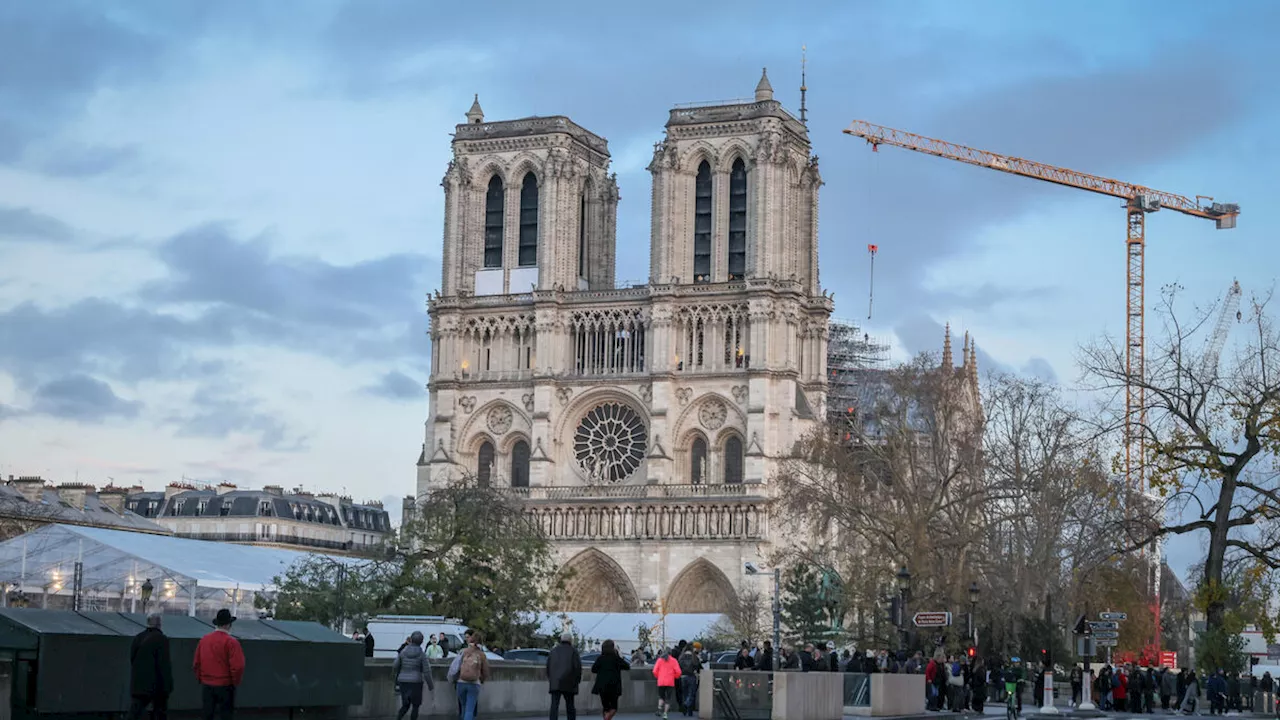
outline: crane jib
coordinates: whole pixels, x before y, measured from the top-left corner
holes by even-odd
[[[1009,173],[1141,203],[1142,210],[1153,211],[1164,208],[1201,218],[1217,220],[1221,229],[1234,227],[1234,221],[1222,222],[1225,218],[1232,218],[1239,213],[1239,205],[1214,203],[1204,206],[1197,199],[1090,174],[953,143],[861,121],[855,121],[843,132],[865,139],[874,146],[889,145]]]

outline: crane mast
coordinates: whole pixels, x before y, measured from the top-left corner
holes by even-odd
[[[1233,315],[1239,320],[1240,313],[1239,308],[1242,292],[1238,281],[1234,281],[1225,296],[1213,331],[1206,342],[1205,350],[1202,356],[1205,374],[1216,374],[1218,367],[1221,353],[1230,330],[1230,322]]]
[[[1126,483],[1133,492],[1146,492],[1143,463],[1145,454],[1144,429],[1146,424],[1143,382],[1145,375],[1144,342],[1145,294],[1145,214],[1165,208],[1187,215],[1215,221],[1217,229],[1234,229],[1240,209],[1237,204],[1219,203],[1206,196],[1189,197],[1064,168],[969,147],[858,120],[852,123],[844,133],[865,139],[876,151],[879,145],[888,145],[998,171],[1118,198],[1125,201],[1127,223],[1126,242],[1126,403],[1124,440]]]

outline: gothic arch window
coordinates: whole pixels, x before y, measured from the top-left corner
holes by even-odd
[[[695,183],[695,214],[693,272],[695,282],[709,282],[711,273],[712,193],[712,177],[710,163],[704,159],[698,167]]]
[[[578,276],[581,278],[587,278],[587,194],[585,188],[580,198],[579,219],[578,258]]]
[[[481,445],[477,454],[477,468],[476,472],[478,484],[482,487],[488,487],[491,480],[495,458],[495,451],[494,446],[491,441],[486,440]]]
[[[518,266],[523,267],[537,266],[539,193],[536,178],[533,172],[529,172],[524,176],[520,196],[519,235],[518,248]]]
[[[519,439],[513,446],[511,454],[511,487],[529,487],[529,480],[530,449],[527,442]]]
[[[485,205],[484,236],[484,249],[483,264],[484,268],[502,268],[502,262],[504,209],[503,184],[502,179],[495,175],[490,180],[486,194]]]
[[[724,458],[723,463],[725,484],[743,484],[745,458],[741,439],[735,435],[731,435],[725,442],[723,448]]]
[[[707,467],[707,444],[704,438],[697,436],[692,442],[690,450],[690,482],[693,484],[702,484],[706,479],[707,475],[706,471]]]
[[[746,267],[747,188],[747,175],[744,161],[739,157],[733,164],[730,174],[729,213],[728,254],[727,263],[729,280],[738,280],[744,278]]]

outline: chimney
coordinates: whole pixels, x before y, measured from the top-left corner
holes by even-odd
[[[265,494],[275,497],[283,497],[283,487],[276,485],[265,485],[262,489]]]
[[[101,503],[119,515],[125,515],[125,502],[127,495],[126,489],[112,486],[108,486],[101,489],[98,493],[98,498]]]
[[[236,490],[237,486],[228,482],[223,482],[218,484],[216,494],[220,496]]]
[[[87,493],[93,490],[92,486],[75,483],[65,483],[58,486],[57,490],[60,500],[75,509],[83,511],[85,506],[85,501]]]
[[[188,491],[194,489],[193,487],[181,483],[171,482],[166,486],[164,496],[165,500],[168,500],[177,495]]]
[[[379,500],[371,500],[364,503],[369,507],[376,508],[380,510],[384,508],[383,502]]]
[[[43,479],[38,476],[20,476],[15,479],[10,475],[10,482],[21,495],[29,502],[37,502],[41,501],[45,485]]]

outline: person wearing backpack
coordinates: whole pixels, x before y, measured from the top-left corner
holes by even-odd
[[[456,676],[451,666],[449,680],[456,681],[456,692],[463,710],[462,720],[474,720],[481,687],[489,678],[490,668],[485,653],[480,647],[482,639],[479,631],[473,631],[467,639],[467,646],[458,654]]]

